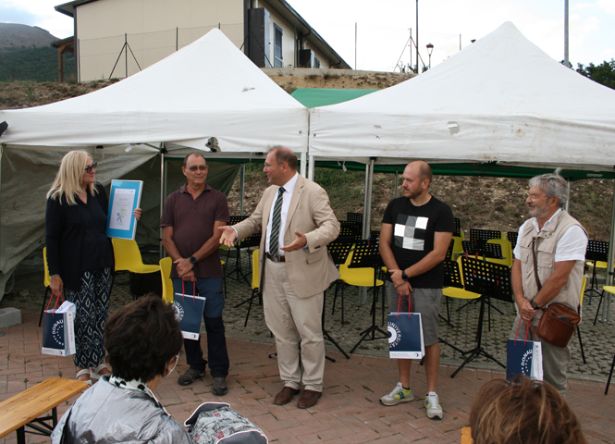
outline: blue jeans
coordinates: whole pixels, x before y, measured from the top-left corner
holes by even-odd
[[[208,361],[203,358],[200,340],[192,340],[184,339],[184,345],[188,365],[195,370],[204,371],[207,363],[213,377],[228,375],[229,363],[222,312],[224,307],[223,282],[222,278],[198,278],[196,284],[196,294],[206,298],[203,316],[207,337]],[[182,291],[182,280],[174,277],[173,282],[174,292],[193,294],[192,282],[184,281]]]

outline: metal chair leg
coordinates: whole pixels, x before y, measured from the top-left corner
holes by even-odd
[[[46,287],[45,290],[43,297],[40,313],[39,318],[38,326],[40,327],[42,322],[42,319],[45,308],[45,306],[48,296],[50,292],[51,291],[49,287]]]
[[[607,395],[612,376],[615,365],[615,354],[614,354],[610,370],[608,378],[606,385],[604,394]]]
[[[604,294],[604,290],[602,290],[599,301],[598,306],[596,310],[596,314],[593,323],[593,325],[597,325],[596,324],[599,314],[602,302],[603,302]]]
[[[584,364],[587,364],[582,341],[581,334],[579,327],[578,326],[576,327],[578,339],[581,353],[582,359]]]

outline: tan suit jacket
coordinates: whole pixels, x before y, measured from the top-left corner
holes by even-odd
[[[338,272],[327,250],[326,246],[339,235],[340,225],[330,206],[328,196],[325,190],[314,182],[299,176],[292,196],[284,229],[284,245],[291,243],[295,238],[295,232],[304,233],[307,239],[307,248],[285,253],[288,278],[297,297],[310,297],[327,289],[330,284],[338,278]],[[261,262],[264,266],[264,256],[265,242],[270,212],[279,187],[271,184],[264,192],[262,197],[253,213],[245,220],[233,226],[236,230],[240,240],[260,230],[262,234],[260,245]]]

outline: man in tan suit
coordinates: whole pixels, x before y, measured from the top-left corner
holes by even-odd
[[[339,235],[339,223],[331,209],[327,192],[315,183],[297,174],[297,158],[289,148],[274,147],[267,154],[263,171],[271,185],[265,191],[255,210],[249,218],[231,227],[223,227],[220,242],[228,246],[260,230],[263,235],[260,242],[263,299],[266,324],[275,337],[279,372],[285,387],[274,397],[274,405],[284,405],[290,402],[304,387],[297,404],[298,408],[309,408],[316,404],[322,393],[325,359],[325,349],[321,323],[324,291],[339,275],[327,251],[327,245]]]

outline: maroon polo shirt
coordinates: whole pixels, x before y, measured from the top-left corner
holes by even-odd
[[[202,193],[194,200],[184,184],[180,189],[170,194],[166,200],[160,227],[173,227],[173,240],[182,257],[188,258],[202,246],[213,234],[214,221],[229,222],[229,211],[226,197],[222,192],[218,191],[207,185]],[[194,270],[197,278],[222,277],[222,269],[217,248],[212,254],[195,264]],[[175,266],[173,266],[172,277],[178,277]]]

